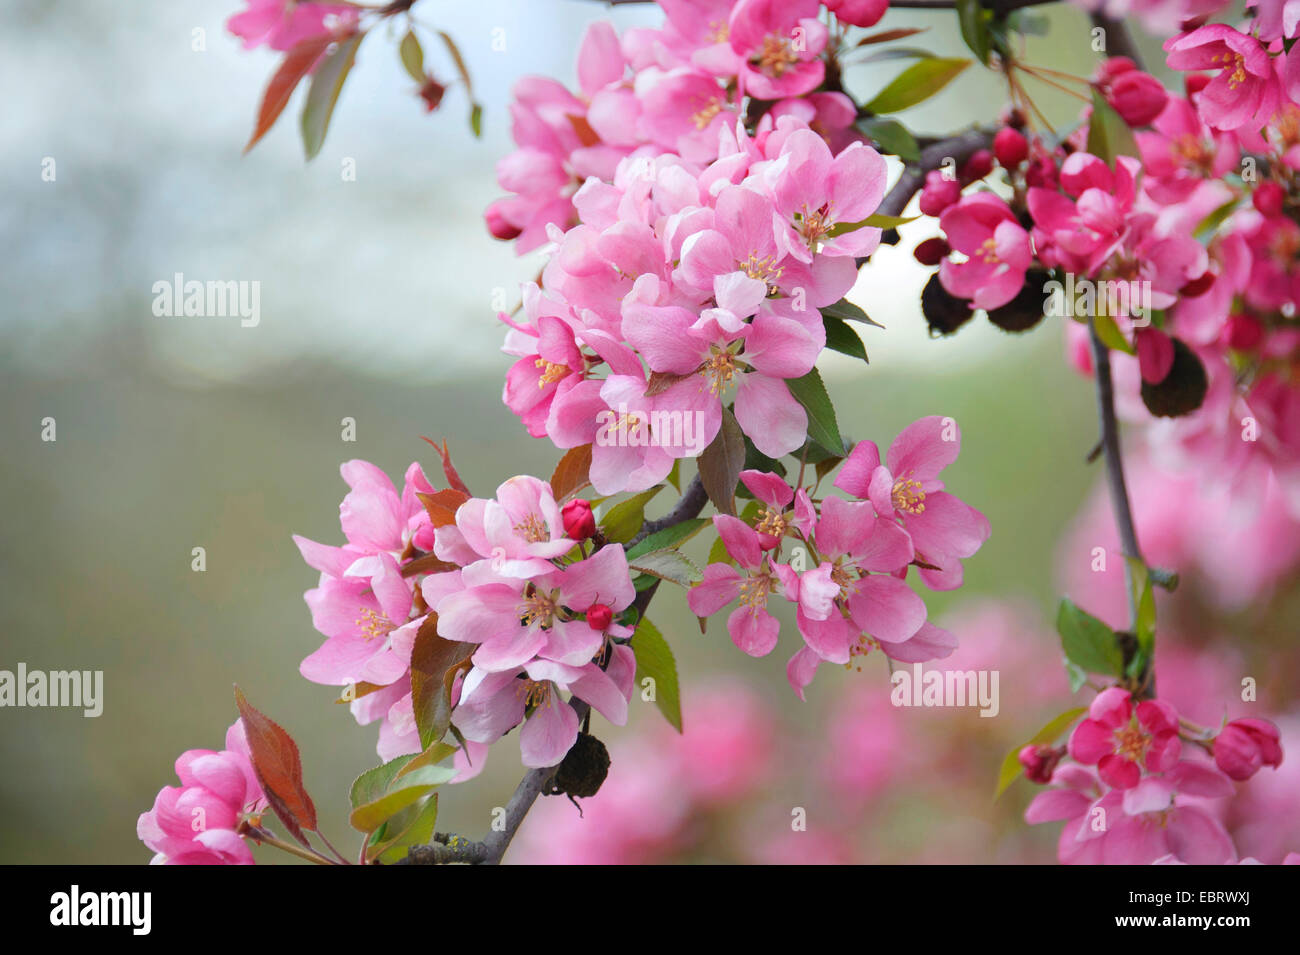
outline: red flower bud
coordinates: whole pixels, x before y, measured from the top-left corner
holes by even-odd
[[[567,537],[579,541],[589,539],[596,533],[596,525],[590,502],[580,498],[575,498],[564,505],[561,511],[562,520]]]
[[[1168,93],[1156,78],[1142,71],[1134,70],[1121,74],[1112,82],[1107,99],[1129,126],[1136,127],[1148,125],[1157,118],[1164,109],[1168,100]]]
[[[951,249],[947,241],[940,237],[931,237],[919,243],[914,250],[914,256],[921,265],[932,266],[938,265],[950,253]]]
[[[1204,74],[1192,73],[1184,76],[1184,84],[1186,96],[1190,99],[1201,91],[1209,84],[1211,77]]]
[[[941,171],[935,170],[927,174],[925,185],[921,191],[918,203],[922,215],[937,216],[960,199],[961,193],[961,184],[955,179],[946,179]]]
[[[1065,752],[1064,748],[1058,748],[1042,745],[1028,745],[1020,750],[1018,757],[1028,779],[1036,783],[1043,784],[1050,782],[1053,772]]]
[[[609,606],[598,603],[592,605],[587,611],[587,621],[592,630],[603,631],[610,627],[613,617],[613,611]]]
[[[1179,291],[1179,295],[1186,298],[1197,297],[1206,293],[1214,284],[1216,276],[1213,272],[1207,269],[1202,275],[1186,283]]]
[[[1239,313],[1229,316],[1223,330],[1223,341],[1230,348],[1240,351],[1251,351],[1258,347],[1264,338],[1264,327],[1258,318],[1252,315]]]
[[[1260,183],[1255,189],[1252,195],[1252,201],[1256,210],[1266,217],[1272,218],[1281,214],[1283,205],[1286,195],[1284,188],[1278,183],[1270,180]]]
[[[438,108],[446,91],[446,87],[430,76],[419,90],[419,95],[425,101],[426,111],[431,112]]]
[[[1228,723],[1216,738],[1213,745],[1215,762],[1219,769],[1232,778],[1239,781],[1249,779],[1263,766],[1278,767],[1282,759],[1279,731],[1275,725],[1268,721],[1256,719],[1237,719]]]
[[[976,151],[961,167],[959,171],[959,179],[964,185],[981,180],[992,172],[994,163],[994,155],[988,150],[982,149]]]
[[[1029,156],[1029,147],[1028,142],[1024,135],[1016,129],[1007,127],[1000,130],[995,136],[993,142],[993,150],[999,164],[1006,168],[1010,169],[1018,167]]]
[[[1101,81],[1113,80],[1123,74],[1137,70],[1136,64],[1131,58],[1123,56],[1117,56],[1106,59],[1099,67],[1097,75]]]
[[[888,7],[888,0],[824,0],[824,5],[835,14],[836,18],[843,23],[861,27],[873,26],[882,18]]]

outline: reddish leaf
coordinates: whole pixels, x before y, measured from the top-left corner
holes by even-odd
[[[651,372],[647,382],[645,397],[654,397],[665,392],[674,385],[691,377],[697,373],[680,374],[664,372]]]
[[[417,496],[424,505],[435,528],[455,523],[456,510],[470,497],[463,492],[453,488],[449,488],[429,494],[422,492],[417,492]]]
[[[559,461],[551,477],[550,482],[553,494],[557,502],[563,502],[564,499],[590,485],[589,471],[592,458],[592,445],[588,444],[570,449]]]
[[[462,492],[468,497],[472,495],[468,488],[461,479],[451,461],[445,440],[439,445],[427,437],[421,437],[439,452],[445,477],[451,488]]]
[[[304,845],[310,846],[302,830],[317,830],[317,821],[315,807],[303,784],[302,771],[297,745],[285,730],[249,704],[240,688],[235,686],[235,697],[249,744],[252,764],[269,804],[291,835]]]
[[[721,513],[735,515],[734,493],[744,464],[745,454],[744,435],[732,412],[724,408],[721,427],[717,435],[699,458],[698,468],[702,483],[710,500]]]
[[[277,71],[272,77],[264,94],[253,135],[244,149],[245,154],[269,131],[286,107],[293,92],[334,39],[332,35],[327,34],[305,39],[289,50]]]
[[[857,46],[862,46],[886,42],[911,36],[924,32],[927,28],[898,28],[883,31],[865,37],[858,41]]]
[[[437,573],[459,569],[458,565],[444,561],[432,554],[428,554],[411,561],[402,568],[401,573],[404,578],[409,578],[421,573]]]
[[[438,615],[431,612],[419,629],[412,651],[410,672],[413,710],[422,745],[426,749],[442,739],[450,725],[451,705],[451,681],[446,677],[467,661],[478,645],[447,640],[437,634]]]

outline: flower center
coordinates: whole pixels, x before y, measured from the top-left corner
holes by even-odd
[[[779,538],[784,536],[787,526],[787,522],[783,514],[778,510],[765,506],[760,512],[760,519],[754,529],[757,533]]]
[[[531,583],[525,593],[525,598],[518,610],[522,624],[526,626],[536,626],[547,627],[552,625],[554,618],[559,611],[559,603],[555,592],[545,593],[536,589]]]
[[[981,261],[987,264],[993,264],[999,261],[996,239],[991,236],[984,240],[977,253]]]
[[[857,588],[854,577],[849,568],[844,566],[838,559],[834,565],[830,575],[832,581],[840,587],[839,599],[844,600],[848,598],[851,593],[856,592]]]
[[[1114,731],[1115,753],[1128,760],[1135,762],[1140,762],[1146,750],[1150,737],[1138,726],[1130,721],[1130,724]]]
[[[549,681],[537,681],[527,679],[520,681],[521,684],[517,691],[524,699],[526,706],[531,707],[549,707],[553,700],[552,688],[553,684]]]
[[[765,607],[768,596],[772,588],[772,580],[768,574],[764,573],[748,577],[740,583],[740,601],[741,605],[748,608],[752,614],[756,614]]]
[[[1244,82],[1247,78],[1243,55],[1232,51],[1226,51],[1213,57],[1214,61],[1224,64],[1224,72],[1231,70],[1228,81],[1230,88],[1234,90]]]
[[[729,24],[726,20],[710,21],[706,36],[706,40],[711,43],[719,43],[728,41],[729,37]]]
[[[548,384],[558,381],[570,374],[570,369],[565,365],[551,362],[539,357],[534,363],[537,368],[543,369],[539,377],[538,388],[543,388]]]
[[[738,269],[744,272],[748,277],[765,281],[768,285],[770,290],[775,280],[779,278],[784,267],[776,266],[776,255],[759,256],[757,252],[751,252],[747,258],[737,263]]]
[[[525,519],[514,525],[513,530],[529,542],[542,542],[549,539],[549,532],[541,517],[535,514],[529,514]]]
[[[723,109],[722,102],[719,98],[714,98],[693,114],[691,118],[693,124],[697,130],[704,130]]]
[[[712,355],[703,365],[700,372],[703,376],[710,391],[716,395],[721,395],[730,384],[737,371],[735,356],[729,349],[719,349],[715,346]]]
[[[398,627],[384,614],[369,608],[361,608],[359,617],[355,620],[355,624],[362,628],[362,638],[367,641],[379,638],[384,638]]]
[[[815,245],[830,232],[835,224],[829,202],[815,211],[809,212],[805,205],[799,220],[799,231],[811,250],[815,250]]]
[[[770,34],[764,38],[762,49],[757,62],[761,71],[773,78],[779,78],[792,66],[798,62],[798,57],[793,50],[787,37]]]
[[[901,478],[895,481],[891,491],[891,502],[896,510],[913,515],[918,515],[924,512],[926,495],[922,488],[921,482],[914,479]]]

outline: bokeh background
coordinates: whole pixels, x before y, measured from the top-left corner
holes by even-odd
[[[422,1],[416,17],[457,37],[485,109],[483,139],[468,135],[464,92],[452,88],[438,112],[428,116],[385,39],[367,39],[320,156],[304,164],[293,108],[255,151],[241,155],[273,56],[244,50],[222,27],[236,0],[111,3],[11,0],[0,42],[0,82],[10,91],[0,129],[0,391],[5,455],[1,459],[0,668],[104,670],[106,704],[98,720],[71,710],[0,709],[0,863],[148,861],[134,828],[184,748],[219,747],[234,714],[232,683],[296,736],[326,832],[347,843],[346,792],[353,775],[375,764],[375,727],[357,727],[330,689],[301,680],[297,663],[319,644],[300,594],[315,582],[289,535],[338,541],[339,463],[362,456],[397,476],[414,458],[433,464],[420,435],[446,439],[468,484],[484,495],[512,473],[549,474],[558,453],[527,436],[498,398],[507,366],[491,298],[536,275],[539,258],[519,258],[484,232],[480,212],[498,193],[491,167],[510,148],[506,106],[513,81],[534,72],[570,80],[584,25],[605,16],[620,26],[657,22],[658,9],[569,0]],[[1001,755],[1069,701],[1050,622],[1059,590],[1059,544],[1098,473],[1083,462],[1096,437],[1090,383],[1066,370],[1057,326],[1014,338],[978,321],[951,340],[930,340],[916,303],[925,274],[902,248],[880,252],[852,297],[887,328],[865,330],[870,367],[829,354],[822,365],[847,434],[884,443],[919,415],[952,414],[963,426],[963,452],[949,483],[990,518],[994,532],[957,594],[926,594],[932,617],[972,636],[964,665],[1001,668],[1003,712],[897,710],[887,705],[888,674],[877,658],[860,673],[823,669],[804,705],[787,688],[783,667],[797,637],[787,625],[780,650],[762,661],[741,656],[718,625],[702,635],[679,593],[661,592],[651,615],[671,642],[684,675],[686,719],[706,763],[710,745],[750,761],[742,782],[687,796],[675,753],[685,752],[652,707],[636,702],[629,730],[605,729],[616,761],[605,826],[645,827],[648,836],[610,838],[561,799],[549,800],[519,838],[519,859],[598,858],[617,841],[626,857],[671,860],[1052,861],[1055,834],[1019,822],[1030,788],[1022,784],[995,806],[991,793]],[[152,284],[180,272],[188,278],[261,281],[261,324],[242,329],[237,318],[155,318]],[[479,781],[443,795],[439,828],[480,834],[519,778],[515,743],[504,741]],[[993,114],[1003,100],[996,83],[973,70],[937,99],[904,115],[914,130],[940,133]],[[1094,62],[1082,13],[1052,7],[1053,40],[1036,40],[1039,61],[1087,75]],[[962,50],[951,15],[890,11],[884,26],[928,26],[918,43],[955,56]],[[891,60],[850,69],[848,86],[868,96],[903,65]],[[1043,88],[1040,103],[1066,124],[1074,105]],[[791,841],[791,806],[809,808],[809,832]],[[342,418],[356,419],[356,443],[341,441]],[[193,547],[206,548],[207,571],[191,571]],[[40,440],[44,417],[57,420],[57,441]],[[449,79],[452,67],[429,48],[433,69]],[[493,30],[504,30],[505,52],[492,50]],[[1282,618],[1255,609],[1265,631]]]

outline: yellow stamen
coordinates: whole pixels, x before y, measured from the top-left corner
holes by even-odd
[[[891,492],[891,501],[895,509],[913,515],[918,515],[924,512],[926,495],[922,488],[921,482],[913,479],[900,478],[894,482]]]

